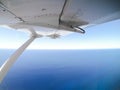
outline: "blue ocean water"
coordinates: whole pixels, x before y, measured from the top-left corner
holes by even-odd
[[[108,49],[104,50],[26,50],[15,63],[8,73],[4,80],[3,81],[0,85],[0,90],[120,90],[120,49]],[[0,52],[0,67],[2,64],[15,50],[5,50],[1,49]]]

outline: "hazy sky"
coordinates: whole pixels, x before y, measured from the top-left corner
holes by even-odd
[[[86,30],[86,32],[85,34],[73,33],[66,36],[62,37],[58,39],[43,38],[36,39],[28,48],[37,49],[93,49],[110,48],[120,48],[120,20],[116,20],[108,23],[103,24],[88,28],[84,29]],[[29,38],[27,33],[21,32],[11,29],[6,29],[8,28],[1,27],[0,30],[0,48],[17,48],[21,45]]]

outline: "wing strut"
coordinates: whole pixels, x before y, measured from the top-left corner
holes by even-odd
[[[0,68],[0,84],[4,78],[9,70],[12,66],[14,63],[23,52],[34,40],[34,39],[38,38],[35,36],[31,36],[30,39],[25,42],[21,47],[16,50],[10,58],[8,58]]]

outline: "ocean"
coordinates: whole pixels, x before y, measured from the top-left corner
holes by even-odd
[[[10,70],[0,85],[0,90],[120,90],[120,49],[103,49],[99,50],[95,49],[97,50],[26,50],[15,63]],[[15,50],[1,49],[0,50],[0,67],[2,64]]]

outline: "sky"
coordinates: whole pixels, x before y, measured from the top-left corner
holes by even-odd
[[[103,24],[102,24],[87,28],[85,28],[86,32],[85,34],[75,33],[70,34],[57,39],[51,39],[47,37],[44,37],[36,39],[27,49],[111,49],[120,48],[120,19],[118,20],[117,20]],[[24,32],[16,31],[16,30],[3,27],[0,27],[0,48],[12,49],[16,49],[22,45],[25,41],[29,39],[29,35],[28,34]]]

